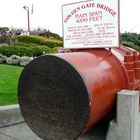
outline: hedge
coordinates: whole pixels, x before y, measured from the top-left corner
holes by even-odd
[[[0,54],[4,55],[8,57],[10,57],[12,55],[27,56],[31,57],[34,56],[39,56],[45,53],[51,53],[51,49],[46,46],[39,46],[29,47],[15,46],[8,46],[4,47],[0,47]]]
[[[39,44],[31,43],[27,43],[21,42],[17,42],[13,45],[16,46],[29,47],[39,46],[37,45]]]
[[[51,38],[55,39],[60,40],[61,38],[58,34],[46,31],[47,32],[40,33],[39,36],[48,37],[46,38]]]
[[[49,48],[62,47],[63,46],[63,42],[61,41],[52,40],[43,38],[44,37],[35,36],[29,35],[31,36],[24,35],[22,36],[17,36],[17,38],[18,42],[27,43],[33,43],[41,45],[45,45],[49,47]]]

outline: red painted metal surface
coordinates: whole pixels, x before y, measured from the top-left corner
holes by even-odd
[[[66,131],[65,123],[72,124],[70,128],[71,132],[69,135],[74,138],[80,135],[92,127],[101,120],[109,117],[115,107],[117,92],[123,89],[140,90],[140,53],[134,50],[127,47],[120,47],[122,48],[106,49],[96,49],[74,50],[71,52],[66,53],[61,50],[62,53],[59,53],[52,56],[44,56],[33,61],[26,67],[22,74],[20,81],[19,95],[21,111],[25,119],[31,128],[42,138],[46,138],[46,127],[49,136],[53,139],[53,134],[51,137],[49,132],[52,131],[57,136],[63,137],[62,133],[67,134],[63,131],[59,133],[59,129],[63,127],[64,124],[64,130]],[[71,114],[71,119],[66,120],[69,122],[63,122],[59,124],[58,120],[62,119],[61,113],[65,114],[64,115],[64,120]],[[86,118],[81,120],[78,118],[76,121],[75,117],[78,113],[78,111],[81,112],[80,117],[87,113]],[[79,120],[85,124],[77,130],[73,129]],[[80,99],[80,104],[75,95],[80,95],[81,92],[83,95],[87,95],[88,101],[83,100],[83,98],[78,96],[78,99]],[[51,104],[56,105],[56,108],[53,113],[49,117],[47,115],[49,109],[50,113],[55,107],[52,107]],[[45,121],[43,121],[46,116],[48,122],[51,123],[51,128],[46,125],[44,125]],[[62,99],[61,102],[64,100],[64,104],[57,104],[56,99],[60,97]],[[75,104],[72,106],[68,106],[63,107],[63,105],[68,103],[68,105],[73,101]],[[85,104],[83,108],[78,107],[84,102],[88,106],[85,110]],[[30,114],[26,106],[31,107],[32,113]],[[58,105],[60,105],[60,111],[57,115],[53,115],[58,111]],[[40,119],[33,119],[37,113]],[[47,99],[51,102],[50,107],[46,107],[46,104],[49,106]],[[73,82],[72,81],[78,74],[78,78]],[[57,79],[62,80],[59,85],[58,83]],[[32,86],[35,87],[36,85],[36,91],[33,90]],[[73,109],[77,106],[77,109],[74,113]],[[57,120],[55,125],[51,122]],[[43,69],[43,65],[46,65],[45,69]],[[82,84],[77,82],[82,80]],[[67,100],[72,96],[72,100]],[[52,75],[50,71],[53,71],[53,77]],[[65,111],[71,109],[71,112]],[[77,90],[71,91],[72,88]],[[64,76],[69,78],[61,78]],[[38,67],[37,71],[34,69]],[[57,82],[51,82],[56,80]],[[70,94],[66,94],[70,91]],[[51,93],[48,97],[48,93]],[[65,91],[63,89],[66,87]],[[68,97],[66,99],[63,97]],[[59,126],[57,130],[57,125]],[[48,74],[46,77],[46,73]],[[63,87],[62,89],[59,87]],[[82,109],[79,111],[78,109]],[[70,81],[67,83],[65,82]]]
[[[94,126],[97,122],[106,116],[112,109],[116,99],[116,93],[122,89],[136,89],[136,90],[140,89],[140,53],[137,52],[129,48],[125,47],[121,48],[116,48],[111,50],[111,52],[110,52],[106,49],[84,50],[79,50],[75,52],[71,53],[64,53],[56,55],[67,61],[75,67],[82,77],[88,90],[88,91],[90,98],[90,112],[88,121],[87,126],[85,131],[89,129]]]

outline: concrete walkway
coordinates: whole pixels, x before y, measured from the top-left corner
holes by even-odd
[[[27,123],[20,123],[18,124],[9,126],[1,128],[0,129],[0,140],[42,140],[32,132],[26,124]]]
[[[23,118],[20,112],[19,106],[17,105],[12,105],[8,106],[0,106],[0,140],[43,140],[37,136],[37,135],[33,133],[29,127],[28,127]],[[93,129],[79,138],[77,139],[80,140],[105,140],[105,138],[107,131],[109,123],[110,122],[103,122],[94,127],[94,129]]]
[[[25,122],[21,122],[23,123],[15,124],[13,125],[0,128],[0,140],[43,140],[41,139],[32,132]],[[105,140],[106,131],[108,126],[108,123],[102,123],[97,126],[92,130],[86,134],[80,137],[78,140]]]

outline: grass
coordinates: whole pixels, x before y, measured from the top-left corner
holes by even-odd
[[[0,64],[0,106],[3,105],[17,104],[18,100],[17,102],[17,89],[19,77],[23,68],[22,67],[9,65]]]

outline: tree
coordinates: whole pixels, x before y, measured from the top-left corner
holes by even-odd
[[[9,29],[8,27],[0,27],[0,32],[2,33],[4,33],[10,30]]]

